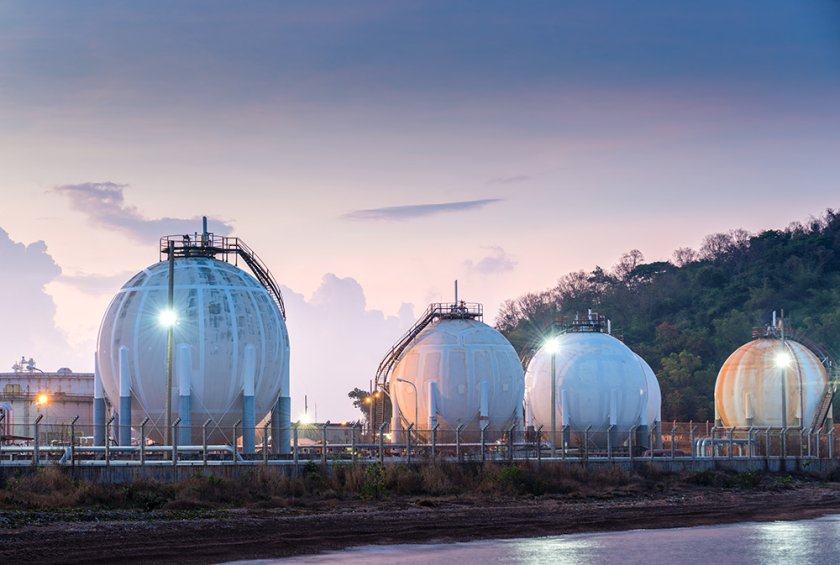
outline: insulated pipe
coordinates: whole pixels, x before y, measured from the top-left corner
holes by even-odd
[[[254,391],[255,393],[256,349],[253,344],[247,344],[244,349],[243,386],[243,406],[242,427],[243,440],[242,442],[244,454],[255,454],[255,431],[256,424]]]
[[[569,392],[565,389],[561,389],[560,394],[560,400],[561,410],[562,444],[564,448],[570,443],[570,427]]]
[[[131,376],[129,366],[129,349],[125,346],[119,347],[120,393],[120,402],[119,435],[119,446],[131,446]]]
[[[94,423],[94,446],[105,446],[105,428],[106,414],[104,392],[99,368],[98,353],[95,357],[94,388],[93,423]]]
[[[647,410],[642,410],[639,420],[640,423],[637,430],[637,435],[638,441],[635,443],[640,447],[649,449],[652,447],[650,444],[649,425],[650,423],[647,418]]]
[[[277,404],[276,412],[278,416],[279,424],[279,431],[275,442],[278,446],[278,452],[282,455],[288,455],[291,451],[290,443],[291,441],[291,398],[288,396],[279,396]]]
[[[183,343],[178,345],[176,356],[176,371],[178,382],[179,395],[178,410],[178,416],[180,420],[179,433],[178,441],[179,445],[192,445],[191,412],[191,388],[192,366],[192,347],[188,344]]]
[[[437,416],[438,412],[437,399],[437,383],[433,381],[428,383],[428,389],[429,404],[428,408],[429,412],[429,430],[433,429],[437,426],[438,420]]]
[[[484,380],[479,383],[480,401],[479,427],[482,429],[489,424],[489,381]]]

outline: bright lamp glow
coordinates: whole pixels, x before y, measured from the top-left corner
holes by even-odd
[[[42,405],[44,405],[48,403],[48,396],[45,394],[39,394],[37,398],[37,404]]]
[[[791,363],[793,359],[789,353],[783,351],[779,351],[775,356],[774,362],[777,367],[788,367]]]
[[[558,337],[554,336],[545,340],[543,347],[545,348],[548,353],[556,353],[559,349],[560,345]]]
[[[307,424],[311,423],[311,419],[309,414],[307,413],[309,412],[305,412],[299,416],[299,423],[303,424]]]
[[[163,326],[169,328],[177,323],[177,315],[175,311],[170,309],[166,309],[161,311],[159,315],[159,323]]]

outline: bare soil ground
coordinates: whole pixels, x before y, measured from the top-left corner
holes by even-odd
[[[194,564],[249,559],[276,558],[372,544],[439,542],[554,535],[568,533],[646,528],[665,528],[748,521],[805,519],[840,512],[840,483],[800,483],[779,488],[737,489],[687,484],[669,485],[660,493],[621,492],[613,489],[604,497],[588,492],[585,498],[565,495],[477,497],[465,496],[412,496],[379,501],[345,500],[317,500],[273,508],[221,509],[203,512],[169,510],[152,512],[79,510],[71,511],[0,511],[0,563],[145,563],[160,562]]]

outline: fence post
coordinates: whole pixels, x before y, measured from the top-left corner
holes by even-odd
[[[780,448],[781,452],[780,455],[782,459],[785,459],[787,454],[787,432],[788,428],[784,426],[781,430]]]
[[[439,427],[439,423],[435,422],[431,429],[431,458],[432,462],[436,462],[436,451],[437,435],[437,431]]]
[[[145,465],[145,446],[146,440],[145,427],[149,420],[149,417],[145,417],[140,426],[139,448],[139,452],[140,462],[141,466]]]
[[[814,433],[815,437],[815,445],[816,457],[818,460],[821,459],[821,442],[820,440],[821,428],[817,428]]]
[[[613,453],[612,438],[612,432],[615,426],[611,424],[608,426],[607,433],[607,457],[609,462],[612,462],[613,456],[612,458]]]
[[[4,412],[0,412],[0,436],[2,433],[5,428],[5,419],[6,415],[4,410]],[[3,464],[2,453],[2,448],[4,442],[0,441],[0,466],[4,465]]]
[[[692,461],[695,459],[695,442],[694,437],[695,427],[692,420],[689,423],[690,428],[689,431],[690,447]]]
[[[485,460],[485,431],[490,422],[486,422],[480,426],[480,461],[483,463]]]
[[[207,431],[207,426],[211,423],[212,419],[207,419],[204,423],[202,427],[202,435],[203,457],[202,462],[203,460],[203,465],[207,466],[207,452],[208,448]]]
[[[238,427],[241,423],[241,420],[237,420],[233,426],[232,449],[233,464],[236,465],[237,463],[237,445]]]
[[[748,427],[748,444],[747,442],[748,450],[748,459],[752,460],[753,456],[753,426]]]
[[[653,462],[655,449],[657,444],[655,440],[655,426],[648,432],[648,441],[649,445],[648,452],[650,460]]]
[[[34,439],[32,461],[32,465],[37,467],[40,463],[40,436],[39,432],[40,422],[43,418],[43,414],[37,417],[34,422]]]
[[[297,467],[299,460],[299,422],[295,422],[293,425],[293,460],[296,468]]]
[[[716,458],[716,448],[715,444],[716,426],[712,426],[711,429],[711,434],[710,438],[711,444],[711,455],[713,462]]]
[[[325,465],[327,459],[326,455],[327,451],[327,428],[329,424],[325,423],[322,427],[322,445],[321,456],[322,464]]]
[[[461,443],[461,432],[465,424],[459,424],[456,428],[456,457],[458,462],[462,462]]]
[[[71,432],[70,457],[71,467],[75,467],[75,425],[79,418],[78,414],[73,419],[70,424]]]
[[[172,423],[172,465],[175,466],[177,465],[178,457],[178,427],[181,421],[180,416]]]
[[[351,459],[354,463],[356,460],[356,429],[357,423],[353,423],[351,430]]]
[[[561,425],[561,457],[564,461],[566,458],[566,452],[568,448],[567,435],[568,425]]]
[[[634,445],[633,440],[637,426],[635,425],[630,428],[628,436],[628,449],[629,459],[632,464],[634,457]]]
[[[543,429],[543,425],[541,425],[536,428],[535,433],[536,449],[537,461],[539,467],[541,464],[541,430]]]
[[[406,456],[407,464],[411,464],[411,446],[412,448],[411,439],[412,431],[414,427],[414,421],[408,425],[406,436]]]
[[[508,458],[511,463],[514,459],[514,447],[515,443],[514,440],[514,436],[516,428],[516,424],[512,424],[508,431],[509,435],[509,443]]]
[[[263,453],[263,461],[264,465],[268,466],[268,444],[269,430],[271,423],[270,419],[264,426],[263,431],[264,432],[263,439],[263,445],[262,449]]]
[[[733,428],[728,429],[728,459],[733,459],[733,438],[735,430],[735,426],[731,427]]]
[[[675,459],[675,444],[676,426],[672,427],[670,439],[671,443],[670,450],[670,457],[672,461]]]
[[[379,459],[380,463],[384,463],[384,430],[388,423],[389,422],[383,422],[379,427]]]
[[[105,430],[105,462],[106,466],[110,466],[110,439],[111,425],[115,418],[116,417],[112,416],[106,423]]]
[[[828,458],[831,459],[833,458],[833,451],[834,445],[833,447],[834,437],[834,428],[833,423],[829,429],[827,436],[828,436],[828,443],[827,448],[828,454]]]
[[[581,452],[579,455],[579,458],[585,458],[588,462],[588,454],[589,442],[588,444],[589,433],[592,426],[590,425],[585,428],[584,433],[584,440]]]

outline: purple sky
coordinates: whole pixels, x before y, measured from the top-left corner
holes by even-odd
[[[382,353],[429,301],[450,299],[452,279],[459,278],[464,299],[484,302],[491,319],[502,300],[549,287],[567,271],[614,265],[622,253],[637,247],[649,261],[667,259],[676,247],[698,247],[705,234],[737,228],[775,228],[837,206],[840,158],[840,2],[824,1],[472,2],[6,2],[0,3],[0,257],[3,263],[0,362],[9,365],[21,355],[34,356],[45,369],[91,370],[96,329],[111,295],[132,273],[156,260],[159,234],[198,230],[197,216],[208,214],[214,230],[242,236],[264,259],[287,290],[292,344],[293,416],[301,409],[303,393],[318,402],[320,418],[354,418],[343,393],[355,385],[366,387]],[[326,346],[343,365],[338,372],[322,356]]]

